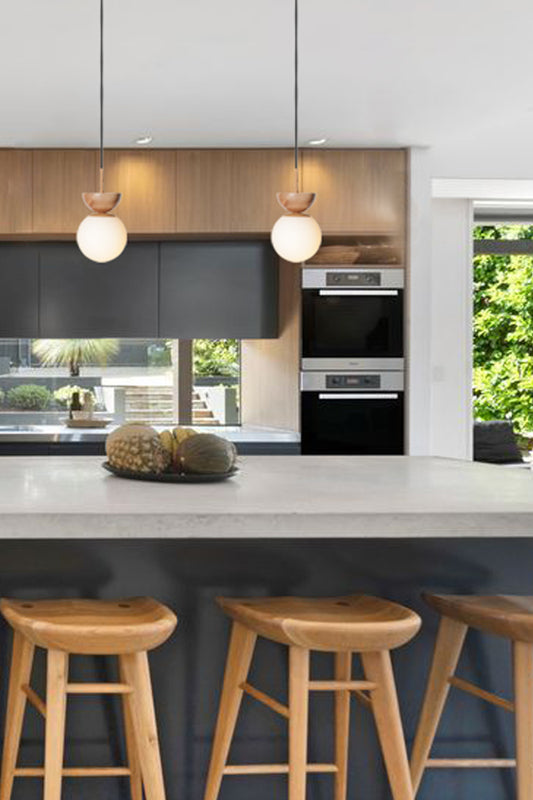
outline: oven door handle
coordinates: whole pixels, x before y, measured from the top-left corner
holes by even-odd
[[[319,296],[393,296],[397,297],[399,295],[399,291],[395,289],[319,289]]]
[[[374,393],[370,392],[362,393],[355,393],[345,392],[343,393],[319,393],[319,400],[393,400],[397,400],[399,397],[398,393]]]

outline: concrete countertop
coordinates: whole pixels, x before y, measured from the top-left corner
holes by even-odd
[[[241,473],[226,482],[215,484],[161,484],[120,479],[103,471],[100,457],[0,457],[0,538],[283,538],[288,537],[307,538],[454,537],[533,536],[533,475],[529,469],[509,470],[490,465],[423,457],[336,457],[252,456],[240,458]]]

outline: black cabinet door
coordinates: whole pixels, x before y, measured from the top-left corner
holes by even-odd
[[[39,284],[39,247],[35,244],[1,244],[0,249],[0,338],[36,338],[39,333],[39,310],[38,306]]]
[[[265,242],[169,242],[161,244],[160,289],[160,324],[159,333],[161,337],[190,339],[195,338],[274,338],[278,336],[278,263],[270,244]]]
[[[154,243],[130,243],[122,255],[113,261],[101,264],[90,261],[82,254],[75,243],[40,244],[40,336],[46,338],[157,337],[158,325],[158,245]]]

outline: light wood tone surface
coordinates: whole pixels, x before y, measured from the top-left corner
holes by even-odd
[[[395,800],[413,800],[414,795],[412,787],[409,765],[403,732],[390,655],[388,651],[379,652],[364,652],[361,656],[364,672],[367,679],[376,683],[377,687],[371,694],[372,707],[381,748],[389,780],[392,795]]]
[[[363,595],[317,599],[289,597],[234,600],[219,597],[219,606],[234,620],[204,800],[217,800],[223,775],[288,774],[288,800],[305,800],[308,773],[327,772],[335,774],[335,800],[346,800],[347,792],[349,730],[350,718],[350,692],[355,691],[373,711],[394,800],[413,800],[411,780],[389,650],[407,641],[418,631],[420,620],[412,611],[389,601]],[[289,720],[289,764],[226,764],[244,690]],[[246,682],[257,634],[289,646],[289,703],[287,708]],[[308,737],[309,695],[314,690],[335,692],[335,762],[331,764],[309,764],[307,759]],[[310,681],[310,654],[315,649],[335,652],[335,676],[333,680]],[[352,651],[361,653],[366,680],[351,680]],[[368,651],[368,647],[378,644],[380,649]]]
[[[440,759],[428,759],[427,768],[442,768],[446,769],[453,768],[512,768],[516,767],[516,759],[463,759],[444,758]]]
[[[301,304],[301,267],[281,260],[279,270],[279,309],[280,331],[279,338],[266,340],[243,340],[241,348],[242,368],[241,383],[243,424],[259,425],[296,431],[300,430],[299,409],[300,332]]]
[[[455,677],[449,679],[450,686],[457,688],[476,697],[506,710],[512,713],[515,711],[515,705],[514,703],[491,692],[485,690],[475,685],[468,681]]]
[[[0,603],[0,610],[11,626],[36,645],[44,648],[63,650],[70,653],[106,655],[111,654],[128,653],[151,649],[166,641],[176,626],[176,617],[169,609],[151,598],[134,598],[115,601],[89,600],[56,600],[28,601],[3,599]]]
[[[122,219],[129,233],[173,233],[176,228],[176,151],[172,150],[105,150],[105,190],[122,192],[122,199],[115,213]]]
[[[97,152],[93,150],[33,150],[33,233],[56,233],[75,234],[80,223],[89,212],[82,200],[82,193],[97,190],[98,170]]]
[[[28,701],[45,719],[46,716],[46,704],[38,694],[34,691],[30,685],[26,684],[22,684],[20,687],[21,691],[25,694]]]
[[[177,207],[176,232],[219,234],[232,233],[254,233],[269,232],[275,221],[283,212],[276,201],[276,193],[291,188],[293,181],[292,151],[283,149],[221,149],[217,150],[178,150],[176,166]]]
[[[122,705],[127,759],[130,776],[130,788],[131,800],[143,800],[143,794],[141,768],[137,747],[131,704],[126,695],[122,695]],[[125,670],[119,658],[119,673],[121,681],[126,683]]]
[[[347,794],[348,766],[349,733],[350,725],[350,708],[351,696],[349,690],[342,689],[335,692],[335,760],[337,771],[335,782],[334,800],[346,800]],[[335,681],[342,683],[350,682],[352,670],[352,654],[349,652],[335,653]]]
[[[303,190],[318,194],[312,210],[324,233],[369,234],[390,233],[402,238],[405,230],[407,164],[406,151],[399,150],[306,149],[303,153]]]
[[[219,598],[218,603],[228,616],[262,636],[284,644],[331,652],[348,651],[360,652],[395,648],[409,641],[418,631],[421,623],[418,615],[409,609],[387,600],[365,595],[355,595],[333,598],[305,598],[293,597],[242,599]]]
[[[165,792],[159,744],[147,653],[143,652],[125,653],[120,656],[120,669],[127,682],[133,689],[132,694],[125,695],[125,700],[129,705],[134,734],[146,800],[165,800]]]
[[[464,623],[469,626],[514,640],[533,642],[533,596],[519,596],[505,595],[483,596],[468,595],[462,596],[425,594],[424,599],[433,608],[441,614]]]
[[[309,693],[308,689],[310,662],[310,650],[301,647],[291,646],[289,650],[289,763],[288,800],[305,800],[306,794],[308,735],[308,723]]]
[[[21,686],[29,682],[31,674],[34,652],[34,646],[20,634],[15,632],[12,652],[7,703],[0,786],[0,800],[10,800],[18,754],[26,702],[26,694],[21,690]]]
[[[62,777],[107,777],[130,776],[130,769],[123,767],[71,767],[62,769]],[[15,770],[15,777],[44,777],[45,773],[45,769],[41,767],[22,767]]]
[[[32,229],[32,152],[28,150],[21,150],[1,149],[0,154],[0,183],[2,190],[0,197],[0,233],[5,234],[31,233]]]
[[[243,694],[241,685],[246,681],[256,641],[256,634],[250,629],[238,623],[233,623],[217,719],[204,797],[204,800],[216,800],[220,789],[221,781],[223,776]]]
[[[513,658],[514,688],[516,712],[515,717],[516,758],[517,800],[530,800],[533,796],[533,645],[529,642],[515,642],[513,644]]]
[[[61,792],[64,748],[65,730],[66,701],[67,697],[66,690],[69,657],[67,653],[59,650],[48,650],[47,659],[47,707],[45,741],[44,788],[44,800],[61,800]]]
[[[454,675],[462,649],[468,626],[461,622],[443,617],[440,622],[433,658],[411,756],[411,773],[414,791],[418,790],[435,735],[450,688],[449,680]]]

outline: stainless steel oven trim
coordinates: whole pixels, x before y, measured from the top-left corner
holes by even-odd
[[[366,273],[379,274],[381,278],[379,287],[370,286],[368,291],[379,288],[386,289],[403,289],[405,282],[404,269],[390,268],[384,269],[360,266],[343,268],[336,267],[319,269],[304,268],[302,271],[302,289],[312,289],[333,288],[326,281],[326,275],[333,273],[345,274],[350,273]],[[348,292],[351,287],[346,287],[345,291]]]
[[[319,296],[366,296],[399,296],[399,290],[393,289],[319,289]]]
[[[301,363],[302,370],[307,371],[342,371],[346,372],[361,371],[400,371],[404,369],[404,358],[302,358]]]
[[[332,374],[332,371],[324,372],[302,372],[300,378],[300,386],[302,392],[310,391],[317,392],[329,392],[335,394],[353,393],[362,394],[367,392],[363,387],[357,387],[356,393],[353,386],[348,389],[336,388],[332,389],[326,386],[326,377]],[[363,375],[379,375],[381,379],[380,384],[380,388],[370,387],[368,391],[372,394],[380,392],[404,392],[404,376],[403,372],[371,371],[361,371],[355,372],[352,370],[340,374]]]
[[[388,393],[384,392],[380,393],[373,392],[363,393],[354,393],[352,392],[340,393],[320,392],[318,396],[319,400],[323,401],[352,400],[361,400],[365,401],[374,400],[399,400],[399,393]]]

